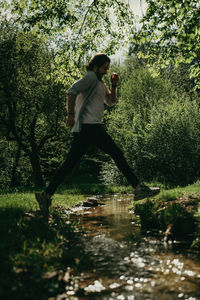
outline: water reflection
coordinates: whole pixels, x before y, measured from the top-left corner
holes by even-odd
[[[183,299],[192,300],[196,300],[200,299],[200,259],[177,249],[170,245],[166,247],[161,240],[148,236],[144,236],[141,232],[138,217],[128,210],[128,207],[131,203],[132,197],[121,197],[117,196],[104,199],[105,205],[99,207],[87,209],[77,210],[75,217],[79,219],[82,226],[86,232],[81,239],[84,247],[84,255],[82,256],[80,266],[75,273],[76,280],[73,286],[66,286],[66,299],[77,300],[77,299],[108,300],[116,299],[123,300],[142,300],[146,299],[163,300]]]

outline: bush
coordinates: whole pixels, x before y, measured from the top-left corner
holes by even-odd
[[[200,157],[200,118],[199,98],[189,97],[184,93],[178,94],[170,83],[159,78],[152,78],[148,71],[143,68],[137,70],[133,70],[128,81],[123,84],[121,88],[121,96],[115,110],[110,113],[107,118],[107,127],[109,132],[114,139],[121,147],[128,162],[138,176],[141,180],[150,181],[154,180],[166,183],[180,184],[181,185],[192,183],[198,179],[200,175],[199,163]],[[102,164],[101,178],[104,182],[117,183],[124,183],[123,177],[114,165],[113,161]]]
[[[175,99],[173,103],[165,105],[164,107],[154,108],[151,113],[150,118],[150,122],[146,124],[141,147],[142,149],[142,158],[138,167],[145,173],[145,178],[149,180],[152,179],[152,175],[161,181],[173,182],[176,184],[188,184],[197,180],[200,174],[199,165],[200,154],[199,150],[200,146],[200,121],[199,117],[200,109],[196,101],[191,102],[189,99]]]

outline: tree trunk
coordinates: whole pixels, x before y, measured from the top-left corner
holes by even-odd
[[[44,187],[45,185],[44,178],[43,180],[42,172],[40,164],[40,161],[38,156],[37,153],[32,153],[30,157],[30,161],[32,166],[33,174],[33,178],[35,187]]]
[[[13,165],[11,177],[11,181],[10,185],[11,187],[15,187],[19,185],[20,185],[20,181],[19,183],[20,177],[19,179],[16,173],[19,162],[19,161],[21,154],[21,149],[18,145],[17,151],[15,157],[14,165]]]

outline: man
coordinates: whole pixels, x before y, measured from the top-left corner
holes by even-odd
[[[117,102],[117,87],[119,80],[118,74],[111,74],[111,90],[108,89],[103,81],[103,76],[107,74],[110,66],[110,59],[107,55],[100,53],[91,58],[86,67],[87,73],[81,79],[74,83],[68,91],[67,103],[66,107],[67,113],[66,125],[72,129],[74,137],[67,159],[60,167],[53,178],[50,182],[45,192],[40,193],[36,193],[36,198],[39,204],[41,212],[45,215],[48,215],[49,207],[51,203],[51,198],[54,193],[66,176],[72,176],[73,172],[78,164],[81,158],[91,144],[95,145],[106,153],[109,154],[134,190],[134,198],[137,200],[156,195],[161,190],[158,188],[150,188],[140,184],[139,180],[132,171],[127,163],[121,150],[116,145],[112,139],[101,125],[104,112],[104,103],[112,107]]]

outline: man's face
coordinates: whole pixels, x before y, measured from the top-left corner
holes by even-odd
[[[105,62],[107,63],[104,63],[101,67],[97,69],[97,75],[102,79],[104,75],[106,75],[110,67],[110,63],[109,62]]]

